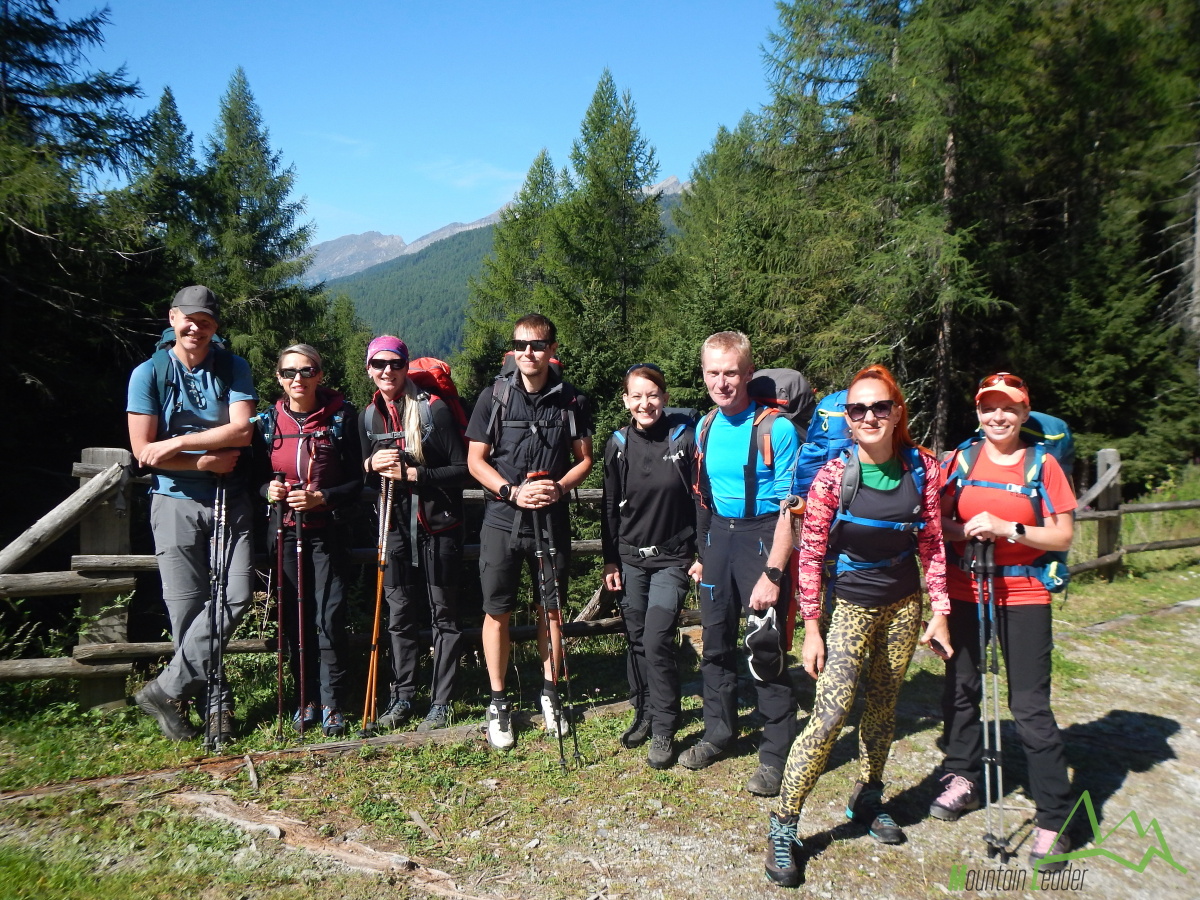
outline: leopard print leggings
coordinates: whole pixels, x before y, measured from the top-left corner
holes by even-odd
[[[826,666],[817,679],[814,707],[807,726],[791,747],[784,772],[779,807],[780,815],[797,815],[825,767],[828,757],[852,705],[865,657],[869,657],[866,674],[866,705],[859,728],[860,781],[881,781],[894,732],[896,702],[919,636],[922,606],[920,593],[915,593],[888,606],[868,609],[837,599],[826,639]]]

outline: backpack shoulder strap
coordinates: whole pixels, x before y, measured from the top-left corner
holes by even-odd
[[[697,426],[696,433],[697,459],[696,478],[694,489],[705,508],[712,509],[712,504],[710,482],[705,461],[709,433],[718,411],[715,407],[704,415]]]
[[[862,473],[861,462],[853,447],[841,452],[840,457],[844,462],[844,466],[839,497],[838,513],[842,514],[847,512],[858,492],[862,481]]]
[[[497,376],[493,382],[493,388],[491,402],[491,410],[486,431],[491,438],[493,447],[498,443],[500,436],[497,426],[500,424],[507,409],[513,384],[511,376],[501,374]]]

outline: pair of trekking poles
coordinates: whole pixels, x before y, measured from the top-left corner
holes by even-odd
[[[276,578],[277,648],[277,739],[282,741],[285,717],[284,668],[285,646],[285,609],[284,544],[286,507],[283,499],[275,502],[273,513],[275,528],[276,558],[275,564]],[[305,732],[307,707],[306,684],[306,667],[307,655],[304,624],[305,568],[303,530],[303,510],[294,510],[294,521],[296,548],[296,598],[298,663],[297,688],[299,700],[299,711],[297,719],[297,729],[302,740]],[[278,483],[285,484],[285,473],[274,472],[274,480]]]
[[[228,556],[231,547],[227,507],[226,479],[224,475],[217,475],[213,509],[213,528],[210,540],[210,595],[208,607],[208,651],[209,669],[206,681],[203,744],[205,752],[219,753],[222,749],[221,708],[225,698],[227,683],[224,666],[225,632],[228,617],[227,602]]]
[[[995,543],[974,538],[968,542],[964,558],[975,583],[979,629],[979,653],[978,668],[981,678],[981,714],[985,800],[985,832],[983,839],[987,846],[989,859],[998,857],[1003,865],[1014,855],[1005,836],[1004,812],[1003,757],[999,701],[1000,685],[999,647],[994,582],[996,571],[994,559]],[[993,829],[993,783],[996,797],[996,821]]]
[[[538,596],[541,606],[551,670],[551,681],[557,686],[559,679],[557,660],[561,658],[562,666],[561,675],[566,687],[568,709],[572,715],[566,717],[569,723],[575,711],[566,647],[566,639],[563,633],[562,608],[558,564],[558,551],[555,545],[554,530],[550,517],[538,507],[533,512],[534,545],[538,571]],[[554,699],[556,718],[554,729],[557,735],[560,767],[565,771],[567,767],[561,718],[567,714],[556,695]],[[559,612],[559,647],[555,647],[550,613],[551,609]],[[576,766],[582,766],[583,760],[579,747],[577,730],[574,726],[571,730]],[[549,477],[549,472],[530,472],[525,482]]]

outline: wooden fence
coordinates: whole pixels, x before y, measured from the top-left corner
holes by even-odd
[[[131,455],[123,449],[89,448],[71,473],[80,480],[80,488],[0,552],[0,598],[80,594],[83,626],[70,658],[0,660],[0,682],[62,677],[79,679],[81,702],[88,707],[122,700],[133,661],[170,655],[171,642],[129,643],[128,638],[128,609],[122,599],[134,590],[136,573],[156,570],[154,555],[131,553],[129,517],[131,485],[149,480],[131,476]],[[1120,540],[1123,515],[1200,508],[1200,501],[1130,504],[1120,503],[1120,459],[1116,450],[1101,450],[1097,456],[1096,481],[1079,499],[1078,521],[1098,521],[1098,558],[1070,565],[1073,574],[1097,569],[1111,575],[1126,554],[1200,546],[1200,536],[1122,546]],[[80,553],[71,558],[71,571],[11,574],[76,525],[80,527]],[[598,588],[584,611],[563,629],[569,637],[621,631],[621,618],[594,619],[602,589]],[[228,653],[276,652],[274,640],[232,641]],[[599,540],[572,541],[573,554],[600,555]],[[352,550],[352,559],[358,564],[374,564],[377,551],[372,547]],[[594,504],[602,497],[600,490],[581,490],[577,499]],[[681,625],[698,625],[698,613],[685,609]],[[483,491],[467,490],[463,498],[470,503],[482,503]],[[530,639],[533,627],[513,628],[514,639]],[[464,559],[478,558],[478,544],[464,546]],[[467,635],[477,638],[479,629],[466,629]]]

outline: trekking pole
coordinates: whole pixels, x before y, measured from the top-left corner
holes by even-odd
[[[225,556],[227,551],[226,516],[226,489],[224,476],[218,474],[213,507],[213,530],[211,540],[208,654],[209,672],[206,686],[204,748],[206,752],[221,752],[220,705],[223,700],[225,681],[224,665],[225,589],[226,575]]]
[[[568,722],[572,720],[575,709],[572,692],[571,677],[569,670],[565,636],[562,632],[562,620],[563,600],[559,591],[557,552],[551,515],[547,514],[545,518],[546,527],[546,538],[549,556],[549,571],[556,608],[559,612],[560,630],[560,648],[563,679],[565,683],[567,695]],[[573,739],[574,757],[577,766],[582,766],[582,758],[579,747],[577,729],[572,726],[571,733]],[[561,744],[561,728],[560,733],[560,756],[562,751]],[[553,646],[551,641],[551,651]]]
[[[284,569],[284,512],[283,499],[274,503],[276,554],[275,564],[277,617],[277,740],[282,741],[285,715],[284,690],[284,654],[285,650],[284,611],[284,584],[285,580]],[[281,472],[274,472],[274,480],[278,483],[285,484],[285,474]]]
[[[546,632],[546,636],[551,672],[551,679],[557,691],[558,675],[549,607],[550,603],[547,594],[547,576],[553,577],[553,573],[548,573],[547,554],[547,543],[542,534],[542,516],[540,508],[532,509],[533,517],[535,556],[537,560],[539,597]],[[560,719],[554,722],[558,742],[560,767],[565,771],[567,767]],[[557,712],[558,717],[563,716],[561,700]],[[528,480],[540,476],[541,473],[531,473]]]
[[[387,565],[387,537],[390,527],[393,492],[393,480],[383,476],[381,481],[380,508],[378,518],[377,562],[377,572],[374,616],[371,637],[363,716],[360,737],[368,737],[373,729],[376,704],[379,658],[379,636],[380,632],[385,572]]]
[[[994,544],[974,538],[967,547],[969,565],[975,580],[980,647],[978,665],[981,683],[981,719],[985,792],[985,832],[983,839],[987,845],[989,858],[1000,856],[1002,863],[1008,858],[1008,849],[1002,835],[1003,826],[993,828],[993,783],[996,787],[998,808],[996,814],[1002,823],[1003,790],[1000,778],[1001,764],[998,743],[999,734],[998,675],[994,610],[994,598],[991,593],[991,576],[993,572]],[[989,663],[989,649],[993,654]]]
[[[294,511],[296,548],[297,630],[298,656],[298,689],[300,710],[298,731],[302,740],[304,735],[307,709],[306,688],[306,646],[304,634],[305,615],[304,602],[305,588],[303,542],[303,512],[298,509]]]
[[[990,835],[989,848],[1005,864],[1012,855],[1007,842],[1005,826],[1005,794],[1003,776],[1003,756],[999,698],[1000,691],[999,664],[1000,652],[994,579],[996,569],[994,560],[995,542],[989,541],[984,543],[983,572],[987,591],[990,659],[988,667],[990,675],[992,694],[992,713],[994,733],[993,741],[995,777],[997,789],[997,830]]]

